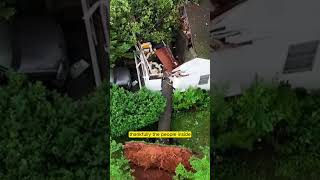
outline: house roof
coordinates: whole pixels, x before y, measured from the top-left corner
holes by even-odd
[[[246,0],[211,0],[212,4],[214,4],[215,8],[213,12],[212,10],[210,13],[210,20],[212,20],[228,11],[242,3],[248,1]]]
[[[209,37],[210,11],[213,8],[210,2],[205,1],[201,1],[199,5],[195,4],[190,4],[185,7],[186,9],[186,13],[191,31],[191,39],[194,50],[197,57],[209,58],[210,54],[209,49],[210,40],[209,42],[210,35]]]

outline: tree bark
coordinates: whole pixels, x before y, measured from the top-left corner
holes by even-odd
[[[165,74],[163,79],[162,82],[162,94],[166,99],[166,106],[165,110],[162,114],[159,121],[158,126],[158,130],[161,131],[170,131],[171,124],[171,120],[173,108],[172,97],[173,92],[173,88],[169,83],[169,79],[166,72]],[[161,142],[166,144],[169,143],[169,139],[160,139],[160,143]]]

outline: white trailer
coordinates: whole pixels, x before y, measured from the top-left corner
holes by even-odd
[[[164,72],[163,64],[158,64],[155,62],[150,60],[149,58],[154,52],[151,46],[146,54],[146,52],[141,45],[137,45],[134,53],[139,85],[141,89],[143,85],[148,89],[156,91],[161,91],[161,86],[163,75],[163,73],[169,73],[170,85],[172,85],[175,90],[184,91],[190,87],[203,89],[208,90],[210,89],[210,59],[195,58],[182,64],[178,66],[170,72]]]

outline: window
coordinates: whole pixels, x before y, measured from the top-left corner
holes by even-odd
[[[311,42],[307,42],[293,45],[289,46],[289,49],[286,62],[284,68],[283,73],[294,73],[299,72],[312,71],[314,59],[315,59],[316,54],[319,42],[320,41],[309,41]]]
[[[209,79],[210,75],[204,75],[200,76],[200,79],[198,85],[201,85],[208,84]]]

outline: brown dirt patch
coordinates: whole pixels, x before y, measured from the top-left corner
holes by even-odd
[[[176,168],[179,163],[183,164],[187,170],[193,170],[189,162],[190,157],[193,155],[191,151],[187,149],[179,147],[169,146],[164,146],[156,144],[148,144],[141,142],[127,142],[124,147],[124,153],[125,157],[129,160],[131,164],[131,168],[135,170],[133,174],[137,180],[143,180],[150,179],[157,180],[157,179],[161,180],[172,179]]]

